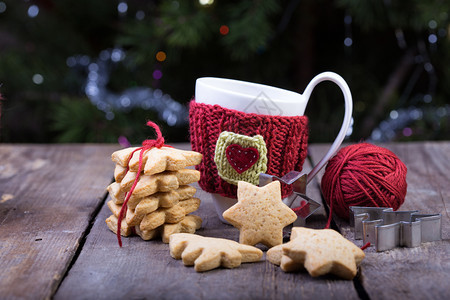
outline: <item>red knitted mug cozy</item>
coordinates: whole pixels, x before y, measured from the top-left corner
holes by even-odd
[[[237,191],[237,185],[231,180],[218,171],[216,146],[224,134],[233,134],[242,140],[250,139],[261,140],[263,150],[255,146],[246,146],[244,142],[240,144],[233,143],[225,147],[226,155],[220,156],[223,161],[234,169],[226,172],[235,172],[235,178],[240,178],[254,164],[262,162],[266,168],[265,173],[280,177],[293,170],[301,171],[307,152],[308,128],[308,120],[306,116],[280,116],[260,115],[252,113],[247,113],[214,105],[199,103],[192,100],[190,104],[189,119],[192,150],[199,152],[203,155],[202,163],[196,167],[201,173],[199,184],[202,189],[209,192],[236,199]],[[292,187],[282,184],[282,197],[288,197],[292,192]]]

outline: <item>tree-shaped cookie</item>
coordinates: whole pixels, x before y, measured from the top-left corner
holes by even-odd
[[[169,244],[171,256],[176,259],[182,259],[183,263],[188,266],[194,265],[194,269],[198,272],[207,271],[221,266],[227,268],[233,268],[238,267],[242,263],[259,261],[262,257],[262,251],[255,247],[247,245],[243,245],[231,240],[216,238],[204,237],[193,234],[185,234],[181,233],[171,235]]]

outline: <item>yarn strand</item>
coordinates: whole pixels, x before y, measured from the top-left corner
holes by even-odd
[[[364,251],[366,249],[372,245],[370,244],[372,243],[368,242],[361,247],[359,248]]]
[[[129,170],[129,163],[135,152],[140,151],[139,156],[139,163],[138,170],[136,174],[136,177],[133,184],[131,188],[126,195],[125,199],[118,216],[117,233],[116,233],[118,241],[119,246],[122,247],[121,234],[121,223],[123,219],[125,213],[127,209],[127,204],[136,186],[139,181],[139,177],[143,167],[143,157],[146,151],[154,147],[160,148],[164,146],[165,141],[160,130],[159,126],[155,123],[149,120],[146,125],[153,128],[155,131],[157,136],[156,140],[144,140],[141,147],[134,150],[131,154],[128,160],[126,172],[130,171]]]

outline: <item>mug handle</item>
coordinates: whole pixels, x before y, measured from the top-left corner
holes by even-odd
[[[345,112],[343,122],[340,130],[336,138],[328,151],[325,155],[319,162],[310,172],[307,177],[307,183],[309,183],[314,177],[323,167],[328,161],[337,151],[344,139],[352,120],[352,108],[353,110],[352,96],[349,87],[343,78],[339,75],[335,73],[331,72],[323,72],[314,77],[307,86],[303,94],[308,102],[312,92],[316,85],[323,81],[331,81],[338,85],[342,92],[344,96],[345,106]]]

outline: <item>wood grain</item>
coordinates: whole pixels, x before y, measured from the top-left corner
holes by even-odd
[[[51,297],[58,286],[79,245],[80,239],[84,234],[94,212],[103,200],[105,193],[104,188],[112,179],[109,154],[117,147],[113,146],[87,145],[4,145],[0,146],[0,267],[0,297],[4,299],[41,299]]]
[[[104,205],[94,225],[80,255],[55,295],[55,299],[88,298],[108,299],[125,298],[186,299],[299,299],[304,298],[359,299],[351,281],[340,280],[334,277],[312,278],[306,272],[286,274],[278,267],[264,260],[260,262],[244,264],[235,269],[217,269],[203,273],[198,273],[191,267],[185,267],[181,261],[173,259],[169,254],[169,246],[159,241],[142,241],[139,237],[123,238],[123,248],[118,247],[116,236],[107,229],[104,219],[111,214]],[[237,241],[239,234],[237,229],[220,221],[215,211],[210,194],[204,192],[195,184],[197,195],[202,201],[200,209],[193,213],[203,217],[203,228],[196,233],[205,236],[226,238]],[[323,228],[326,216],[320,215],[307,222],[313,226]],[[311,195],[318,195],[318,190],[310,190]]]
[[[450,144],[446,142],[426,142],[424,143],[404,143],[381,145],[393,151],[404,162],[408,169],[407,177],[408,189],[406,200],[399,210],[418,210],[424,213],[442,213],[442,230],[443,240],[438,242],[425,243],[416,248],[400,248],[378,253],[371,247],[366,250],[366,259],[362,262],[361,283],[368,296],[372,299],[403,298],[414,299],[446,299],[450,293],[450,232],[450,176],[448,171],[450,167]],[[352,239],[353,233],[346,220],[336,218],[334,219],[340,230],[347,238]],[[327,145],[314,145],[311,149],[311,157],[319,159],[326,149]],[[324,171],[319,174],[320,178]]]
[[[181,262],[170,257],[167,244],[157,241],[142,241],[139,237],[123,238],[124,247],[119,249],[115,235],[108,230],[104,221],[110,213],[105,204],[98,210],[105,197],[105,187],[111,182],[114,167],[109,156],[118,147],[105,145],[0,145],[0,269],[0,298],[13,299],[53,298],[57,299],[130,298],[194,299],[198,298],[215,299],[282,299],[312,298],[355,299],[367,297],[373,299],[398,298],[421,299],[446,299],[450,293],[450,199],[450,142],[425,142],[383,145],[398,155],[408,168],[408,194],[401,210],[417,209],[425,213],[440,212],[443,216],[443,241],[423,244],[416,248],[400,248],[378,253],[372,248],[366,250],[366,258],[362,264],[361,273],[354,282],[341,280],[335,277],[312,278],[305,272],[288,274],[266,261],[243,265],[235,270],[219,269],[199,274],[191,267],[185,267]],[[203,227],[197,234],[238,240],[238,231],[233,227],[222,223],[216,215],[211,196],[196,186],[202,203],[196,214],[204,219]],[[323,209],[307,220],[306,227],[323,228],[327,219]],[[319,183],[323,170],[308,187],[307,196],[320,201]],[[335,223],[344,235],[352,241],[354,235],[347,221],[334,218]],[[330,145],[311,145],[309,149],[313,161],[319,160]],[[188,148],[187,144],[176,147]],[[306,171],[311,168],[307,163]]]

